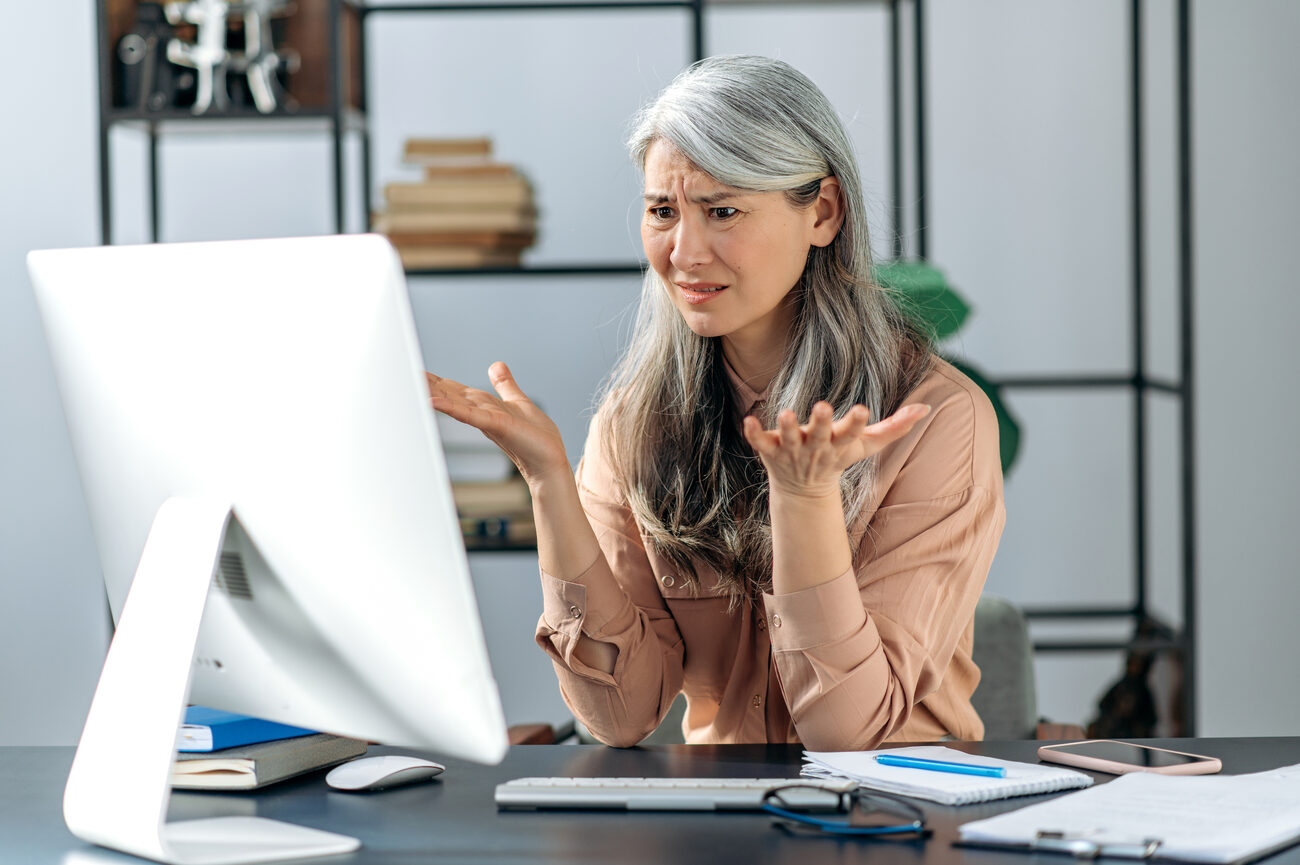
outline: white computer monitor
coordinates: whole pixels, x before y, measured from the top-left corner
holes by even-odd
[[[399,259],[385,238],[345,236],[33,251],[28,260],[117,627],[65,792],[64,816],[75,835],[100,844],[166,862],[251,862],[355,849],[355,840],[254,818],[164,823],[176,732],[185,704],[193,702],[324,731],[490,762],[501,760],[508,738],[489,662]]]

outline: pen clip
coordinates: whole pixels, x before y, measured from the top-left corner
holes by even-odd
[[[1138,840],[1114,840],[1096,839],[1057,831],[1039,830],[1035,839],[1030,845],[1033,849],[1048,852],[1066,853],[1080,859],[1096,859],[1102,857],[1110,857],[1134,859],[1147,859],[1153,857],[1161,844],[1161,839],[1149,838]]]

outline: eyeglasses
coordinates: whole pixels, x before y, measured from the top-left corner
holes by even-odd
[[[773,826],[789,831],[801,831],[844,836],[875,837],[880,840],[912,841],[927,838],[931,831],[925,827],[924,814],[917,806],[903,799],[886,794],[857,790],[841,792],[812,785],[795,783],[770,789],[765,793],[762,805],[763,810],[779,818]]]

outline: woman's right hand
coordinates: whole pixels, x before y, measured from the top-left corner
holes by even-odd
[[[456,420],[477,428],[502,449],[514,463],[530,487],[557,473],[571,477],[571,471],[560,432],[556,424],[529,399],[518,386],[506,364],[496,361],[489,369],[489,378],[496,391],[496,395],[426,372],[432,407]]]

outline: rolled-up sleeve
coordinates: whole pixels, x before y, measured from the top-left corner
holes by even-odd
[[[577,471],[580,498],[603,553],[580,577],[566,581],[541,572],[543,609],[535,634],[537,643],[552,658],[566,705],[600,741],[617,746],[633,746],[657,727],[682,685],[683,639],[655,584],[653,571],[629,509],[617,497],[593,421],[584,457]],[[583,638],[612,645],[617,653],[613,672],[607,673],[584,664],[575,653]]]

